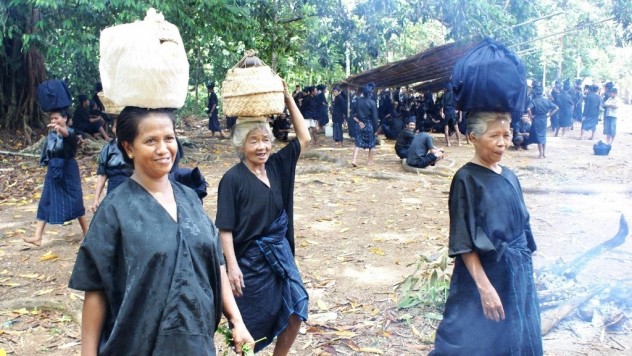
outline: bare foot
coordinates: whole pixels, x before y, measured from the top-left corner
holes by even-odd
[[[356,162],[352,162],[351,164],[353,168],[354,166],[354,168],[358,167],[357,163]]]
[[[374,162],[370,161],[366,164],[369,166],[375,165],[374,164]]]
[[[28,238],[26,237],[24,237],[22,238],[24,242],[37,246],[41,246],[42,240],[41,238],[32,237]]]

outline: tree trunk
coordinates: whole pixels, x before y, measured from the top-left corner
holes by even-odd
[[[23,47],[22,36],[16,34],[11,38],[3,38],[3,53],[0,53],[0,58],[5,59],[7,64],[2,66],[0,74],[2,81],[0,81],[0,129],[23,130],[27,144],[31,143],[32,128],[44,126],[45,120],[44,116],[39,108],[36,96],[36,86],[46,79],[46,71],[43,57],[38,49],[32,46],[24,52]],[[39,18],[39,11],[31,6],[24,11],[25,20],[17,23],[22,27],[22,33],[26,35],[32,34],[35,29],[35,24]]]

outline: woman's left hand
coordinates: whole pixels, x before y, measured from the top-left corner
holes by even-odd
[[[243,353],[241,348],[245,345],[248,345],[250,350],[254,352],[254,347],[255,343],[252,337],[243,322],[233,324],[232,334],[235,351],[239,355],[251,355],[255,353]]]

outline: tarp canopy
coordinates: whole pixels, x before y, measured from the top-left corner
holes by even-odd
[[[343,82],[351,86],[359,87],[373,81],[377,88],[397,87],[411,85],[414,90],[421,91],[429,90],[434,91],[441,89],[445,83],[450,79],[453,67],[458,60],[468,51],[482,42],[481,38],[472,40],[450,43],[425,50],[405,59],[390,63],[346,78]]]

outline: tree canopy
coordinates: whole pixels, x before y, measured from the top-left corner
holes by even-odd
[[[624,80],[632,75],[620,69],[621,60],[616,54],[632,40],[632,3],[628,0],[536,0],[532,1],[500,0],[217,0],[168,1],[150,0],[143,2],[128,0],[89,1],[85,0],[11,0],[0,2],[2,37],[0,45],[0,128],[21,128],[29,135],[30,129],[42,126],[45,121],[35,99],[36,85],[47,78],[67,79],[73,95],[92,94],[94,84],[99,81],[98,64],[99,34],[105,27],[142,19],[149,7],[154,7],[179,28],[188,53],[191,93],[188,104],[194,110],[199,109],[204,94],[197,91],[210,81],[221,83],[227,70],[239,60],[246,49],[255,48],[259,56],[290,83],[311,84],[336,82],[346,77],[346,67],[353,74],[409,56],[429,47],[481,35],[494,37],[512,47],[524,59],[530,74],[537,78],[570,78],[590,76],[605,80]]]

